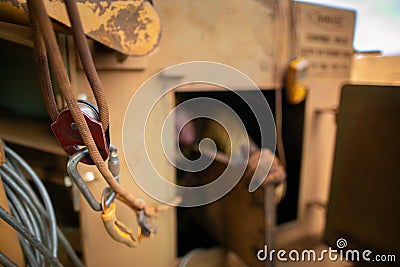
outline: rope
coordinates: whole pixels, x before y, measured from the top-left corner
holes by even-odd
[[[67,105],[76,124],[79,132],[84,142],[95,165],[111,188],[118,194],[128,202],[131,207],[139,210],[145,208],[145,204],[137,199],[118,183],[115,180],[113,176],[106,166],[106,165],[99,152],[83,115],[74,96],[68,76],[64,67],[61,55],[50,19],[47,14],[44,4],[42,0],[28,0],[33,3],[30,6],[30,13],[38,17],[38,23],[45,40],[46,48],[49,53],[50,62],[53,67],[54,74],[58,87],[60,90],[66,101]]]
[[[59,113],[53,91],[52,84],[50,77],[50,73],[47,56],[46,49],[42,34],[39,27],[38,22],[36,15],[33,11],[29,16],[33,34],[33,36],[35,59],[39,68],[39,77],[41,90],[46,109],[52,121],[55,121],[57,118]],[[32,7],[32,2],[28,1],[28,7],[31,11]]]
[[[84,71],[93,91],[99,111],[100,117],[100,121],[102,125],[105,132],[109,125],[109,114],[108,107],[106,99],[102,85],[96,70],[86,38],[80,18],[78,8],[75,0],[66,0],[65,3],[69,17],[71,25],[74,42],[78,50],[79,55],[81,60]]]

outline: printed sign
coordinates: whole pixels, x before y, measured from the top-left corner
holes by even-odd
[[[293,29],[295,41],[295,55],[308,60],[310,64],[308,72],[308,76],[327,76],[348,78],[350,73],[352,57],[354,51],[352,46],[353,42],[355,19],[355,11],[335,8],[299,2],[294,2],[293,25]]]

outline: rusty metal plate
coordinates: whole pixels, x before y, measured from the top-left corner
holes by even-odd
[[[155,49],[159,42],[161,33],[161,24],[159,16],[152,4],[144,0],[115,1],[109,0],[76,0],[86,35],[102,44],[126,55],[137,56],[141,56],[146,55]],[[0,0],[0,20],[20,24],[28,24],[28,12],[25,0]],[[62,0],[55,0],[49,1],[45,0],[47,10],[50,17],[59,22],[69,27],[70,25],[66,9]]]

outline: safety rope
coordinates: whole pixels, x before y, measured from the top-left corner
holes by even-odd
[[[107,103],[102,84],[97,73],[86,38],[80,18],[78,8],[75,0],[66,0],[65,3],[70,20],[74,42],[77,48],[82,64],[84,70],[87,78],[94,94],[97,105],[99,109],[100,121],[102,124],[104,131],[106,131],[109,125],[109,112]]]
[[[37,21],[40,31],[36,30],[34,34],[42,34],[42,39],[44,39],[45,45],[49,58],[57,85],[66,102],[68,108],[78,129],[79,133],[83,140],[85,145],[88,149],[90,156],[98,169],[109,185],[119,196],[128,202],[129,206],[137,210],[141,210],[145,208],[145,204],[136,198],[118,183],[115,180],[113,176],[107,167],[96,145],[83,115],[74,96],[70,81],[66,72],[53,28],[44,4],[42,0],[28,0],[29,11]],[[79,43],[80,51],[85,55],[81,56],[83,65],[87,65],[86,70],[89,73],[88,78],[95,87],[93,90],[100,109],[100,119],[105,120],[103,127],[108,125],[108,110],[106,107],[103,90],[97,76],[91,72],[95,72],[94,66],[89,67],[93,62],[90,63],[87,58],[92,57],[84,52],[87,48],[80,44],[84,38],[79,35],[84,35],[81,26],[79,30],[72,28],[74,35],[79,37],[74,42]],[[75,1],[69,0],[67,5],[68,11],[75,24],[78,19],[80,21]],[[46,86],[43,86],[47,92],[44,97],[53,92],[49,90],[46,81]],[[51,101],[46,101],[46,105],[49,105],[49,109],[54,113]],[[38,61],[42,65],[47,62],[42,61]],[[45,79],[51,79],[48,75]]]
[[[35,59],[39,68],[39,78],[41,90],[47,111],[52,121],[54,121],[57,119],[59,112],[54,95],[54,93],[50,76],[49,64],[45,45],[42,34],[40,30],[37,17],[35,12],[31,12],[29,17],[32,30],[33,36]],[[32,1],[27,1],[28,9],[33,11]]]

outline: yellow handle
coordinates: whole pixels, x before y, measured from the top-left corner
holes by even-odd
[[[101,216],[104,225],[108,233],[113,239],[130,247],[136,247],[139,243],[139,238],[141,234],[139,226],[138,229],[138,238],[134,237],[131,231],[122,223],[117,220],[116,216],[116,212],[115,203],[111,203],[109,208],[102,212]]]
[[[307,88],[303,81],[308,67],[308,61],[300,58],[296,58],[289,63],[289,65],[286,82],[286,94],[288,102],[292,104],[298,104],[302,102],[305,98],[307,93]]]

